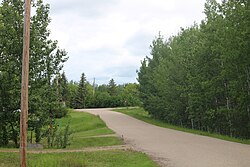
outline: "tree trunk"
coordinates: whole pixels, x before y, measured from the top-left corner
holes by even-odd
[[[193,130],[194,128],[194,123],[193,119],[191,119],[191,124]]]

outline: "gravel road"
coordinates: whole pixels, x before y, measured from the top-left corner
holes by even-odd
[[[163,167],[250,167],[250,145],[235,143],[221,140],[203,136],[191,134],[174,130],[158,127],[133,118],[124,114],[111,111],[108,109],[85,109],[83,110],[76,110],[98,115],[106,122],[107,126],[123,138],[126,143],[136,150],[141,151],[149,155]]]

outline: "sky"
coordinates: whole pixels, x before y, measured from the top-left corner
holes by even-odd
[[[117,84],[132,83],[136,82],[137,75],[136,71],[140,68],[141,62],[146,56],[150,56],[150,45],[157,35],[161,32],[165,39],[178,33],[181,27],[185,28],[191,26],[194,22],[198,23],[206,17],[203,12],[205,0],[59,0],[45,0],[43,1],[50,4],[50,16],[52,20],[49,28],[51,31],[51,39],[58,40],[59,47],[67,51],[69,58],[64,67],[64,70],[69,81],[70,80],[79,81],[83,71],[91,84],[95,78],[97,84],[107,84],[112,77]]]

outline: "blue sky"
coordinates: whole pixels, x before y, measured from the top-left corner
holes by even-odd
[[[107,84],[112,77],[118,84],[136,82],[136,71],[140,66],[140,62],[146,56],[150,56],[150,45],[153,39],[157,36],[160,31],[163,36],[167,38],[179,31],[181,27],[186,27],[191,25],[195,22],[199,23],[205,17],[203,13],[205,0],[190,0],[186,1],[180,0],[59,0],[44,0],[50,4],[51,10],[50,16],[52,21],[49,27],[51,31],[51,38],[59,41],[60,48],[65,49],[68,53],[69,59],[66,63],[64,69],[66,73],[68,80],[78,81],[82,72],[84,72],[88,81],[92,82],[95,77],[98,84]]]

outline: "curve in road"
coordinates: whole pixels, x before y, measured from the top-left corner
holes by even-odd
[[[198,135],[191,134],[174,130],[158,127],[133,118],[122,113],[114,112],[109,109],[80,109],[79,112],[86,112],[100,116],[106,123],[108,127],[114,131],[125,140],[125,142],[132,146],[136,150],[144,152],[150,156],[162,166],[167,167],[250,167],[250,146],[238,143],[235,143]]]

